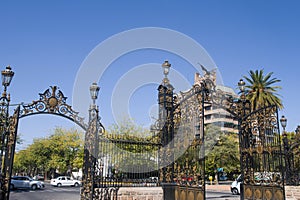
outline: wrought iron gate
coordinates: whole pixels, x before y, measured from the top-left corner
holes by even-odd
[[[276,106],[265,107],[253,112],[250,112],[250,103],[242,102],[243,107],[242,111],[242,115],[240,119],[240,145],[242,177],[243,181],[242,195],[241,199],[246,199],[281,200],[285,199],[284,184],[281,139],[279,129],[278,112]]]
[[[215,71],[210,72],[206,71],[200,82],[194,85],[190,90],[176,94],[173,93],[174,87],[170,84],[167,76],[170,64],[166,61],[163,65],[165,76],[162,83],[158,89],[159,119],[161,139],[162,145],[159,152],[160,158],[160,182],[163,188],[164,194],[164,200],[168,200],[172,199],[179,200],[200,200],[205,199],[205,141],[204,114],[205,106],[211,105],[213,96],[215,93],[215,86],[214,79]]]
[[[172,93],[174,89],[167,77],[170,64],[166,61],[162,66],[167,69],[162,83],[159,87],[159,119],[161,126],[162,149],[159,153],[163,159],[160,180],[164,190],[164,199],[174,199],[178,200],[193,199],[205,199],[205,153],[204,112],[205,104],[212,104],[227,111],[233,118],[238,119],[240,154],[241,175],[243,182],[241,185],[241,199],[285,200],[284,179],[283,173],[284,167],[282,158],[283,154],[281,138],[279,129],[278,110],[276,106],[270,106],[253,111],[249,101],[245,99],[243,91],[241,97],[237,98],[215,89],[214,77],[210,76],[215,72],[205,70],[204,76],[201,79],[200,84],[195,84],[191,90],[186,92],[182,92],[178,95]],[[176,149],[188,149],[178,160]],[[241,79],[238,86],[243,86],[243,82]],[[182,134],[181,141],[177,136]]]

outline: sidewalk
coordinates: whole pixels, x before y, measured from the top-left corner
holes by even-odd
[[[230,185],[228,184],[224,184],[214,185],[206,184],[206,186],[205,186],[207,190],[218,191],[230,191]]]

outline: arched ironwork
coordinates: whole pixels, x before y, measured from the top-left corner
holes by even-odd
[[[57,86],[52,86],[44,92],[39,94],[40,97],[39,100],[34,101],[30,104],[22,104],[16,108],[13,115],[8,118],[7,123],[2,124],[1,120],[1,129],[6,134],[2,134],[3,140],[2,138],[3,143],[2,146],[5,146],[5,153],[1,152],[2,156],[4,153],[4,162],[1,167],[2,177],[0,177],[1,187],[0,193],[1,199],[8,200],[10,191],[9,184],[10,186],[10,179],[12,172],[14,155],[16,142],[18,123],[19,119],[29,116],[39,114],[48,114],[57,115],[68,119],[80,126],[83,130],[88,131],[88,125],[84,122],[84,118],[80,117],[78,112],[74,111],[70,105],[68,105],[66,101],[67,97],[59,90]],[[3,103],[1,105],[1,113],[6,113],[6,116],[8,116],[8,109],[9,95],[7,98],[6,96],[0,99]],[[97,117],[97,124],[98,130],[103,130],[104,128],[100,121]],[[94,144],[97,144],[97,140],[93,140],[96,138],[93,138],[88,141],[94,141]],[[96,161],[95,160],[93,164],[94,166]]]
[[[43,93],[39,93],[40,98],[39,99],[34,101],[30,104],[22,105],[22,107],[20,111],[19,118],[21,118],[32,115],[41,114],[51,114],[60,116],[68,119],[72,121],[78,125],[84,130],[87,130],[88,125],[84,122],[84,118],[79,116],[79,112],[74,111],[71,106],[66,103],[67,98],[57,86],[50,86],[50,89],[45,90]]]

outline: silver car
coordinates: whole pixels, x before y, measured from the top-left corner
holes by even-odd
[[[45,187],[44,183],[40,181],[34,180],[31,178],[27,176],[13,176],[15,177],[11,177],[10,189],[12,190],[18,188],[26,189],[30,189],[34,190],[37,189],[41,189]]]

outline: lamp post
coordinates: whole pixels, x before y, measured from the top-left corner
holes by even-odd
[[[244,83],[243,79],[240,79],[239,83],[238,81],[238,86],[240,90],[241,94],[241,99],[244,100],[245,100],[245,81]]]
[[[94,82],[90,87],[90,92],[91,98],[93,102],[92,101],[92,106],[93,106],[97,105],[95,104],[98,97],[98,95],[100,88],[97,84],[97,83]]]
[[[282,116],[280,120],[281,125],[283,129],[283,133],[282,135],[283,137],[282,142],[283,140],[283,145],[285,160],[285,178],[286,184],[290,184],[291,178],[291,167],[290,152],[290,146],[285,129],[287,125],[287,118],[286,120],[285,116]]]
[[[14,75],[14,72],[12,71],[10,66],[7,66],[6,69],[1,72],[2,78],[2,84],[4,87],[4,91],[2,95],[2,96],[6,96],[6,91],[8,86],[9,86]]]
[[[3,164],[4,159],[3,155],[8,156],[6,155],[8,136],[9,138],[9,110],[10,96],[7,92],[7,87],[9,86],[14,75],[14,72],[12,71],[10,66],[7,66],[5,70],[1,71],[2,79],[2,84],[4,88],[4,90],[0,98],[0,113],[1,139],[0,160],[0,175],[1,193],[0,195],[1,199],[8,199],[9,188],[6,188],[7,184],[5,184],[5,180],[6,182],[8,177],[6,177],[6,174],[4,170],[6,169],[5,163]]]
[[[97,83],[94,82],[90,87],[90,93],[92,101],[89,112],[89,127],[95,128],[94,131],[95,131],[93,136],[94,142],[94,146],[92,150],[92,155],[95,159],[95,161],[96,163],[98,159],[99,147],[98,140],[99,142],[99,119],[100,121],[99,113],[99,109],[97,105],[96,106],[96,101],[98,97],[98,95],[100,88],[97,84]]]
[[[8,134],[8,124],[9,110],[10,96],[11,95],[7,94],[7,87],[9,86],[14,75],[14,72],[12,71],[10,66],[7,66],[5,70],[1,71],[2,79],[2,84],[4,88],[4,90],[0,99],[0,108],[1,122],[0,122],[2,130],[1,131],[1,147],[0,158],[1,156],[0,163],[0,172],[2,175],[3,170],[2,166],[3,158],[3,152],[5,151],[7,138]]]
[[[243,131],[242,133],[241,127],[242,119],[245,114],[245,82],[242,80],[244,79],[240,79],[239,83],[238,81],[238,86],[241,93],[240,98],[239,104],[240,102],[242,105],[242,112],[241,116],[238,117],[238,121],[239,139],[239,145],[240,157],[240,161],[241,179],[242,181],[240,185],[240,199],[243,200],[244,200],[244,182],[243,184],[244,178],[244,166],[242,154],[242,145],[244,145],[243,139],[242,137]]]
[[[165,76],[163,80],[163,85],[167,85],[169,82],[169,80],[167,76],[168,76],[170,69],[171,65],[167,60],[162,64],[163,72]]]
[[[283,133],[285,134],[285,129],[287,125],[287,120],[284,115],[283,115],[280,120],[281,125],[283,129]]]
[[[100,88],[97,84],[98,83],[93,83],[90,87],[90,93],[92,101],[92,104],[90,105],[89,112],[89,119],[88,128],[85,134],[85,144],[84,155],[83,178],[83,186],[81,190],[81,200],[92,200],[95,196],[94,185],[96,165],[98,159],[99,147],[99,136],[98,132],[100,123],[99,120],[99,112],[98,107],[96,104],[96,102]]]
[[[285,129],[287,125],[287,120],[284,115],[283,115],[280,120],[281,125],[283,129],[283,144],[285,157],[287,158],[287,156],[289,149],[289,143]]]

